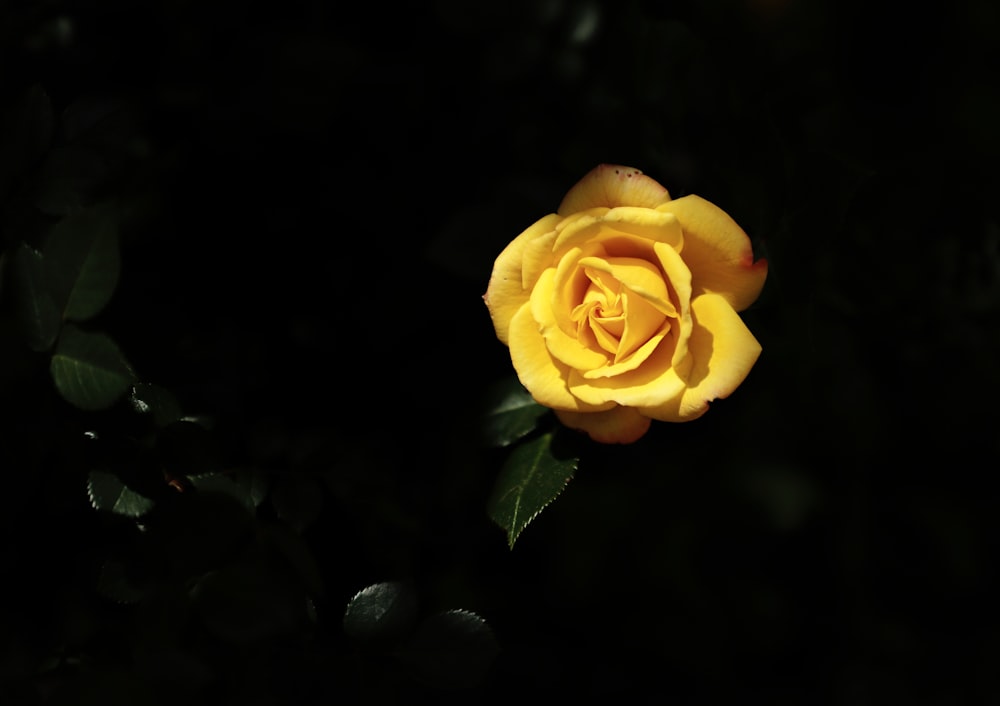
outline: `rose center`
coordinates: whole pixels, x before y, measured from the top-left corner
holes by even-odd
[[[593,267],[583,267],[582,272],[585,276],[586,287],[579,302],[570,312],[570,319],[575,325],[578,340],[591,349],[603,351],[610,355],[609,362],[618,363],[633,353],[665,326],[665,315],[612,274]]]

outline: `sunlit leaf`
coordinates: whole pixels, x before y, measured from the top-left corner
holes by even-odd
[[[514,447],[501,471],[488,504],[489,516],[507,533],[509,546],[513,548],[515,541],[526,526],[561,493],[576,471],[578,462],[577,458],[559,458],[552,453],[552,433],[548,433]]]
[[[142,517],[155,506],[155,501],[126,486],[116,475],[107,471],[99,470],[89,472],[87,490],[91,505],[97,510],[134,518]]]
[[[51,360],[50,369],[53,380],[60,394],[70,403],[84,410],[98,410],[108,408],[124,395],[134,382],[134,374],[115,343],[103,333],[86,332],[70,325],[63,328]]]
[[[54,297],[66,320],[83,321],[93,317],[103,309],[111,298],[118,281],[120,270],[117,215],[108,205],[80,211],[61,220],[51,229],[44,248],[45,264]]]
[[[484,421],[484,434],[486,442],[490,445],[500,447],[507,446],[530,433],[537,427],[539,419],[546,414],[549,410],[535,402],[527,391],[514,375],[494,385],[488,392],[486,399],[486,413]]]
[[[350,637],[364,643],[384,643],[400,639],[413,624],[416,614],[417,602],[412,588],[404,582],[389,581],[371,585],[361,590],[348,602],[343,619],[344,633]]]
[[[61,313],[49,289],[42,254],[25,244],[21,244],[14,252],[10,264],[10,279],[13,290],[13,300],[16,314],[30,349],[40,352],[50,349],[58,335],[61,324]]]
[[[412,636],[395,653],[419,680],[433,687],[444,689],[456,689],[469,688],[481,683],[499,652],[499,646],[493,633],[486,621],[474,613],[466,610],[449,610],[432,615],[422,622]]]

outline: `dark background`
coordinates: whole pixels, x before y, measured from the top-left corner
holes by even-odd
[[[875,3],[784,0],[364,3],[98,2],[0,3],[0,101],[11,105],[33,85],[42,86],[62,122],[55,144],[72,143],[72,119],[100,122],[77,183],[84,200],[113,196],[127,205],[119,289],[99,321],[143,377],[174,392],[186,412],[211,416],[216,463],[228,469],[260,469],[317,501],[295,528],[310,550],[325,585],[308,642],[219,640],[194,631],[171,645],[199,669],[152,669],[138,657],[160,605],[113,606],[94,587],[93,567],[122,530],[90,509],[69,439],[89,424],[118,425],[117,417],[79,415],[53,396],[45,359],[6,344],[4,474],[8,477],[4,581],[13,592],[1,623],[6,694],[24,702],[156,702],[166,682],[191,703],[299,703],[440,701],[506,703],[535,697],[691,704],[759,701],[771,704],[991,703],[1000,698],[993,475],[998,471],[995,404],[1000,346],[1000,226],[996,214],[1000,105],[995,72],[1000,10],[987,0],[940,4],[927,12]],[[505,453],[480,443],[478,414],[486,388],[512,371],[481,300],[495,255],[526,226],[552,210],[577,179],[601,161],[637,166],[678,196],[695,192],[728,210],[771,263],[766,290],[745,316],[764,352],[745,384],[694,424],[660,425],[631,447],[601,447],[572,438],[581,460],[576,478],[510,549],[484,508]],[[502,651],[483,683],[446,693],[408,681],[379,659],[361,669],[339,626],[345,604],[362,587],[383,580],[409,580],[425,609],[468,608],[489,622]],[[26,237],[5,218],[4,248]]]

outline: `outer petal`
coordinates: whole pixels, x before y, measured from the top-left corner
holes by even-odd
[[[684,233],[683,257],[692,273],[695,291],[715,292],[722,295],[736,311],[741,311],[754,302],[759,295],[767,275],[767,261],[762,259],[754,263],[751,242],[741,227],[722,209],[696,195],[688,195],[661,205],[657,210],[674,214],[682,226]]]
[[[566,381],[569,375],[569,368],[551,355],[532,315],[530,305],[525,305],[512,316],[510,327],[510,350],[512,362],[520,381],[538,403],[549,408],[592,412],[613,408],[613,403],[593,405],[583,402],[569,392]]]
[[[650,426],[651,420],[630,408],[622,407],[615,407],[607,411],[592,413],[581,413],[557,410],[556,415],[565,426],[586,432],[595,441],[601,443],[617,443],[626,444],[635,442],[644,435]]]
[[[508,331],[512,317],[529,300],[530,290],[523,287],[522,270],[526,248],[534,241],[552,232],[561,219],[557,214],[550,214],[533,224],[507,246],[496,259],[484,300],[489,310],[499,340],[509,345]]]
[[[670,196],[666,188],[637,169],[619,165],[602,164],[592,170],[570,189],[559,206],[558,213],[565,216],[587,209],[597,207],[639,206],[653,208],[670,200]]]
[[[691,304],[694,316],[694,326],[688,344],[692,368],[684,378],[686,385],[681,394],[659,406],[642,408],[642,413],[659,420],[677,422],[693,420],[707,412],[711,400],[727,397],[743,382],[761,353],[761,346],[744,324],[741,318],[720,294],[704,294],[695,298]]]

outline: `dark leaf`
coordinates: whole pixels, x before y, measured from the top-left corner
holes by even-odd
[[[550,410],[536,403],[514,375],[497,383],[488,391],[486,399],[486,414],[484,428],[486,442],[491,446],[504,447],[525,436],[535,429],[540,418]]]
[[[70,325],[64,327],[58,341],[50,363],[50,370],[57,390],[70,403],[84,410],[98,410],[108,408],[121,398],[135,381],[135,376],[115,343],[103,333],[86,332]]]
[[[97,583],[97,589],[100,594],[118,603],[125,604],[135,604],[143,598],[144,592],[132,579],[128,574],[126,566],[120,561],[116,559],[108,559],[101,567]]]
[[[98,314],[110,300],[118,281],[120,270],[117,215],[109,206],[101,206],[78,212],[59,221],[50,232],[44,248],[45,264],[53,296],[65,320],[84,321]]]
[[[578,458],[557,458],[552,451],[552,432],[516,446],[504,464],[488,504],[488,511],[491,518],[507,532],[509,546],[513,548],[515,541],[526,526],[561,493],[576,471]]]
[[[324,584],[319,565],[306,543],[299,534],[282,524],[278,523],[269,523],[261,528],[259,532],[259,538],[262,544],[271,548],[287,563],[298,577],[306,591],[312,596],[318,597],[324,595]]]
[[[419,680],[433,687],[445,689],[456,689],[469,688],[481,683],[499,652],[499,646],[492,631],[484,619],[468,610],[449,610],[431,616],[422,622],[410,639],[395,653]]]
[[[155,512],[150,514],[146,522],[146,536],[163,550],[167,568],[177,579],[184,579],[216,569],[244,549],[252,539],[254,526],[253,517],[242,504],[231,496],[223,493],[195,489],[169,495],[157,505]]]
[[[134,518],[142,517],[155,506],[155,500],[140,493],[127,486],[119,477],[107,471],[97,470],[89,472],[87,490],[92,506],[97,510]]]
[[[16,314],[25,336],[27,344],[32,350],[40,352],[49,350],[57,338],[61,324],[61,313],[49,288],[45,270],[43,255],[26,244],[21,244],[14,252],[10,264],[10,281],[13,288],[13,300]]]
[[[257,506],[253,492],[253,484],[241,482],[231,473],[215,472],[187,476],[191,484],[197,491],[216,493],[226,495],[237,501],[250,513],[254,513]]]
[[[348,602],[343,621],[345,635],[366,644],[384,645],[400,639],[412,626],[416,615],[417,602],[412,588],[405,583],[392,581],[373,584],[361,590]]]
[[[287,473],[279,476],[271,495],[272,504],[279,517],[299,532],[312,523],[321,515],[324,499],[323,488],[315,478],[305,473]]]
[[[132,406],[139,414],[151,414],[156,427],[163,427],[177,420],[183,415],[179,404],[175,397],[167,390],[159,386],[147,383],[139,383],[133,386],[130,398]]]
[[[170,476],[215,476],[220,470],[220,452],[211,431],[194,421],[183,418],[172,422],[159,431],[156,442],[156,451],[164,469]],[[228,493],[233,481],[224,479],[229,485],[216,489]],[[241,493],[240,501],[245,501],[245,493]],[[214,479],[206,482],[215,483]],[[234,487],[233,492],[240,492]]]
[[[273,565],[255,556],[251,556],[207,574],[192,589],[193,604],[204,623],[219,638],[238,644],[257,641],[293,632],[297,627],[306,623],[308,602],[304,593],[297,591]]]

